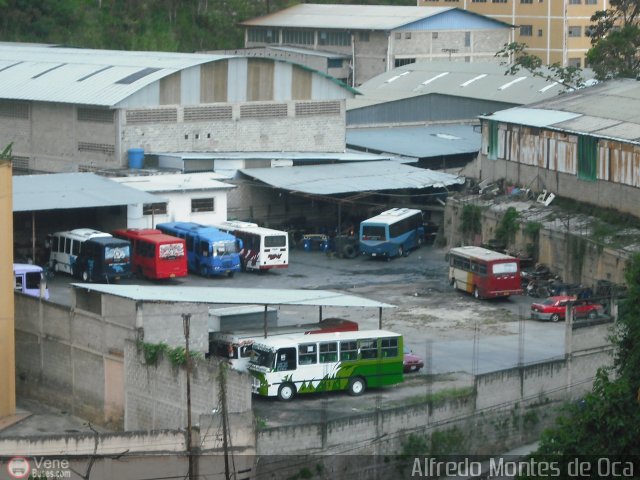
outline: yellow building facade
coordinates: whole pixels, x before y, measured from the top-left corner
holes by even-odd
[[[0,159],[0,253],[0,303],[0,418],[15,414],[15,353],[14,330],[14,301],[13,248],[12,182],[12,167],[10,161]]]
[[[541,58],[544,64],[560,63],[565,66],[585,67],[585,54],[591,46],[590,38],[587,34],[591,24],[590,17],[598,10],[610,8],[610,0],[418,0],[418,6],[455,7],[470,11],[511,24],[516,25],[514,41],[528,44],[528,52]]]

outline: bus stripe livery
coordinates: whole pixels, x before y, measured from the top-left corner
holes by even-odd
[[[168,222],[156,225],[157,229],[166,234],[184,239],[186,243],[188,269],[205,277],[227,275],[231,276],[241,269],[240,257],[238,251],[241,245],[236,237],[215,227],[202,225],[190,222]]]
[[[253,355],[250,361],[249,370],[252,376],[252,393],[264,396],[276,396],[281,400],[289,400],[299,393],[306,393],[345,390],[351,395],[360,395],[368,388],[372,388],[396,384],[403,381],[403,337],[399,334],[382,330],[363,330],[359,331],[329,333],[286,335],[257,340],[253,345]]]
[[[480,247],[470,246],[451,248],[448,253],[449,263],[449,284],[455,288],[471,293],[476,298],[491,298],[522,294],[521,277],[519,259],[514,257]]]
[[[113,236],[131,241],[132,255],[132,270],[134,274],[151,279],[165,279],[187,276],[186,240],[167,235],[156,229],[122,229],[113,231]]]
[[[288,267],[289,260],[288,243],[288,236],[287,232],[261,227],[254,223],[235,221],[216,222],[214,226],[222,230],[234,235],[242,241],[243,246],[240,252],[242,259],[242,266],[243,270],[252,271],[267,270],[273,268],[284,268]]]
[[[359,244],[361,254],[373,257],[383,257],[389,259],[393,257],[406,255],[411,249],[419,248],[422,244],[424,236],[424,228],[422,212],[416,209],[400,208],[395,208],[383,212],[360,223]]]

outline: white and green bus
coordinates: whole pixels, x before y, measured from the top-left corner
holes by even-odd
[[[253,377],[252,392],[264,396],[275,396],[284,401],[289,400],[299,393],[307,393],[340,390],[347,390],[350,395],[360,395],[368,388],[396,384],[403,381],[403,338],[400,334],[382,330],[363,330],[356,331],[325,333],[310,335],[301,334],[277,336],[256,340],[252,347],[253,353],[249,366],[249,370]]]

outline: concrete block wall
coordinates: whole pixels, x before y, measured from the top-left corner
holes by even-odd
[[[185,366],[174,366],[166,356],[161,354],[154,365],[146,365],[144,357],[144,353],[135,342],[127,341],[125,349],[125,399],[126,409],[124,427],[126,431],[172,428],[184,428],[187,424],[186,371]],[[220,364],[214,359],[202,359],[193,360],[190,381],[192,418],[194,422],[201,415],[210,415],[213,410],[220,410],[219,401],[219,372]],[[226,370],[226,391],[228,412],[243,413],[251,411],[251,385],[249,375],[231,370]]]
[[[207,304],[171,303],[157,303],[145,302],[139,307],[144,331],[143,342],[148,343],[165,343],[173,347],[185,346],[185,337],[182,314],[190,314],[190,350],[200,352],[208,352],[208,312],[209,308]]]

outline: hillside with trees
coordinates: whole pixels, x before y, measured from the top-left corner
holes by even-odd
[[[239,22],[273,12],[301,2],[288,0],[40,0],[36,2],[25,0],[0,0],[0,41],[62,44],[67,46],[102,49],[189,52],[238,48],[243,47],[243,30],[237,26]],[[415,0],[378,0],[342,1],[314,0],[314,3],[328,3],[386,5],[415,5]]]

